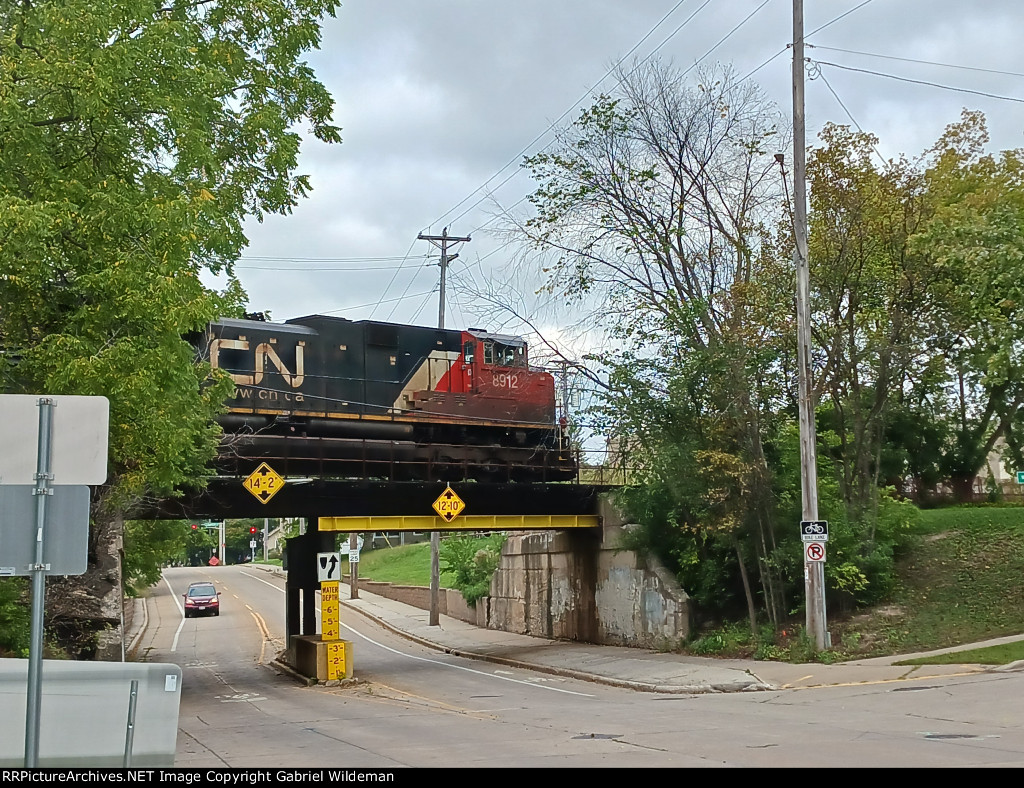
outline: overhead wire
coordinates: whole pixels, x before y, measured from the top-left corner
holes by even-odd
[[[489,184],[492,180],[511,166],[519,161],[520,157],[529,151],[533,145],[551,131],[574,109],[623,62],[645,42],[686,0],[679,0],[631,49],[592,86],[578,99],[513,157],[479,187],[473,191],[462,200],[431,223],[428,227],[441,223],[445,217],[456,210]],[[468,208],[448,223],[452,225],[487,198],[482,198],[478,202]],[[703,4],[678,28],[670,35],[673,35],[712,0],[705,0]],[[498,185],[498,189],[519,171],[516,171]]]
[[[341,308],[328,310],[320,310],[316,314],[330,314],[344,311],[360,309],[373,306],[374,307],[378,306],[382,303],[389,303],[393,301],[400,301],[407,297],[412,298],[432,294],[435,290],[431,290],[423,293],[417,293],[408,296],[404,295],[400,297],[386,300],[382,299],[375,302],[352,306],[346,306]]]
[[[403,265],[396,270],[388,284],[382,292],[380,299],[369,315],[372,317],[379,305],[384,302],[384,298],[394,282],[403,266],[404,266],[404,260]],[[405,260],[407,260],[411,254],[416,241],[417,240],[413,240],[404,256]]]
[[[327,257],[307,257],[285,256],[255,255],[242,255],[238,260],[259,261],[263,262],[276,261],[313,262],[346,263],[355,263],[401,261],[405,260],[409,256],[382,256],[345,258]]]
[[[335,272],[344,271],[351,272],[374,271],[383,271],[400,269],[405,266],[370,266],[348,267],[332,267],[318,266],[314,267],[292,266],[264,266],[242,265],[235,265],[235,269],[281,271],[288,272],[293,271],[316,272]]]
[[[687,0],[679,0],[659,21],[588,90],[511,159],[479,187],[433,222],[428,227],[441,223],[447,216],[470,200],[476,194],[486,187],[492,180],[518,161],[537,142],[554,129],[571,112],[582,102],[655,32]],[[466,215],[490,196],[506,215],[527,199],[525,195],[509,208],[504,208],[493,196],[494,191],[502,187],[518,174],[520,170],[515,170],[504,179],[487,195],[483,196],[451,220],[448,224],[453,224]],[[712,1],[705,1],[679,25],[648,55],[647,59],[657,52],[702,10]],[[483,258],[477,258],[476,265],[479,266],[480,262],[506,246],[501,246],[491,251]],[[491,220],[482,224],[472,232],[484,229],[495,220]]]
[[[928,65],[990,74],[1007,76],[1024,77],[1024,73],[947,63],[873,53],[814,44],[806,44],[807,48],[819,49],[843,53],[910,63]]]
[[[441,222],[444,218],[465,204],[476,194],[488,186],[492,180],[518,161],[538,141],[550,132],[598,86],[602,83],[632,54],[683,5],[686,0],[679,0],[658,22],[583,95],[550,124],[518,153],[482,184],[427,227]],[[380,299],[374,306],[371,316],[381,304],[397,302],[420,295],[431,295],[435,290],[413,296],[407,296],[408,291],[416,279],[422,268],[417,269],[417,276],[412,277],[403,294],[397,298],[385,300],[384,296],[389,292],[401,270],[406,269],[406,264],[413,247],[414,241],[383,292]],[[684,73],[688,73],[717,49],[756,14],[771,1],[765,0],[699,58]],[[702,10],[712,1],[705,1],[681,23],[650,53],[640,63],[647,61],[671,40]],[[809,36],[822,30],[869,4],[874,0],[865,0],[812,31]],[[788,47],[781,50],[743,77],[744,81],[786,51]],[[488,198],[484,196],[461,212],[450,223],[456,222]],[[507,244],[492,250],[482,257],[477,258],[474,265],[479,267],[481,262],[506,247]],[[507,209],[497,203],[504,215],[529,198],[527,194]],[[517,174],[518,169],[500,182],[494,189],[498,190]],[[827,86],[843,107],[841,100],[826,80],[822,77]],[[484,229],[496,220],[493,219],[482,224],[477,230]],[[856,122],[844,105],[844,110],[855,124]],[[836,64],[822,64],[843,68]],[[396,307],[393,307],[389,317],[393,315]],[[416,314],[423,309],[422,303]],[[490,199],[494,199],[492,190]]]
[[[400,297],[392,300],[394,304],[386,319],[390,321],[398,305],[406,296],[409,290],[418,278],[420,273],[425,269],[421,268],[420,269],[416,269],[416,271],[407,284],[405,289]],[[436,286],[429,292],[435,292],[433,291],[438,288]]]
[[[702,55],[694,61],[694,63],[682,73],[682,77],[686,75],[717,49],[723,43],[729,38],[772,0],[763,0],[760,5],[752,11],[713,46]],[[679,25],[650,53],[631,71],[623,78],[628,78],[673,38],[691,20],[705,7],[709,4],[710,0],[704,0],[706,1]],[[595,85],[599,85],[622,64],[625,60],[639,45],[639,42],[635,47],[618,61]],[[502,208],[502,212],[506,214],[526,200],[529,196],[525,196],[521,198],[508,209]],[[573,109],[581,103],[589,93],[581,98],[561,115],[559,119],[563,118]],[[473,232],[484,229],[496,219],[492,219],[484,223]],[[482,199],[461,214],[459,218],[467,213],[482,202],[484,198],[480,198]],[[548,132],[552,130],[553,124],[533,141],[535,142]],[[517,173],[514,173],[499,184],[498,188],[506,183]],[[659,26],[668,15],[665,16],[651,32]],[[641,43],[651,34],[650,33],[640,42]],[[529,149],[528,145],[523,152]],[[679,4],[673,9],[678,8]],[[493,250],[490,254],[494,254]]]
[[[695,68],[741,28],[754,16],[766,6],[772,0],[764,0],[720,39],[714,45],[698,58],[694,62],[690,67],[683,71],[681,76],[684,76]],[[705,7],[709,4],[710,0],[704,0],[706,1],[679,25],[650,53],[628,74],[623,78],[626,78],[635,72],[641,65],[652,57],[676,35]],[[602,82],[619,67],[632,52],[656,29],[661,25],[664,20],[682,3],[678,3],[647,35],[612,67],[595,85],[595,87]],[[478,268],[481,262],[497,252],[507,248],[508,244],[504,244],[493,249],[485,255],[476,259],[475,264]],[[524,195],[515,203],[511,207],[507,209],[498,204],[502,211],[506,215],[513,209],[528,199],[528,195]],[[560,116],[559,120],[563,118],[585,98],[584,96],[576,102]],[[484,229],[496,220],[495,218],[483,223],[472,232],[475,232]],[[457,217],[456,221],[482,202],[484,198],[481,199]],[[535,138],[531,145],[543,136],[555,126],[552,123],[542,134]],[[508,182],[516,173],[513,173],[499,184],[498,188]],[[868,0],[860,5],[863,5],[872,1]],[[529,145],[524,151],[529,149]]]
[[[805,39],[821,31],[872,2],[874,0],[864,0],[860,4],[837,16],[828,22],[805,34]],[[742,77],[740,81],[744,81],[752,76],[791,48],[791,44],[781,49],[752,70]],[[809,46],[805,41],[805,46]]]
[[[955,92],[959,92],[1001,100],[1019,103],[1024,103],[1024,98],[1002,95],[976,90],[945,85],[925,80],[914,79],[886,73],[818,60],[813,60],[812,62],[819,66],[827,66],[849,71],[868,74],[885,78],[947,90]]]
[[[836,100],[847,116],[857,129],[863,133],[863,129],[854,117],[850,111],[826,78],[824,74],[819,71],[816,78],[820,78]],[[873,145],[872,148],[874,152],[879,158],[884,165],[888,163],[877,147]]]

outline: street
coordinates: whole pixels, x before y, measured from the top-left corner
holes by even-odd
[[[282,580],[249,565],[169,569],[147,601],[148,625],[138,649],[139,659],[177,663],[184,669],[176,767],[707,767],[1024,766],[1024,705],[1012,700],[1024,692],[1024,675],[1019,672],[977,674],[928,681],[746,693],[667,695],[639,692],[486,663],[431,650],[393,634],[342,606],[342,636],[354,642],[355,686],[304,687],[269,664],[283,648],[284,598]],[[220,616],[182,619],[180,596],[190,582],[212,580],[221,592]]]

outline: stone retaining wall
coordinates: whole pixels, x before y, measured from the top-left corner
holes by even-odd
[[[503,548],[500,563],[492,581],[490,596],[480,599],[474,608],[467,605],[458,591],[443,588],[439,600],[439,612],[482,627],[556,639],[650,648],[671,647],[690,634],[690,601],[673,576],[652,559],[619,548],[625,527],[612,505],[603,506],[604,526],[599,533],[589,529],[531,532],[509,536]],[[403,586],[360,580],[359,588],[429,611],[429,587]]]

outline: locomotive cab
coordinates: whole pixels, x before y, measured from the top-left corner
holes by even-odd
[[[471,328],[464,333],[462,354],[463,390],[482,401],[503,404],[508,419],[540,425],[552,425],[555,419],[554,404],[554,380],[550,373],[530,368],[527,344],[521,337],[495,334]]]

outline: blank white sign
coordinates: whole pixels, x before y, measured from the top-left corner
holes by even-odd
[[[38,402],[43,396],[53,400],[51,442],[51,485],[97,485],[106,482],[109,427],[109,402],[106,397],[65,395],[0,395],[0,485],[34,485],[37,466],[40,409]]]

